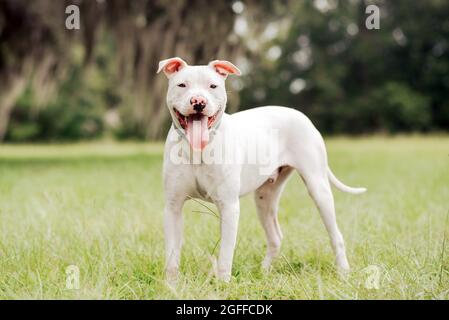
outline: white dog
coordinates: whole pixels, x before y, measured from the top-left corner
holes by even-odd
[[[333,197],[329,181],[341,191],[356,194],[364,192],[366,188],[352,188],[345,185],[334,176],[328,165],[325,145],[321,135],[305,115],[294,109],[273,106],[256,108],[231,115],[225,113],[227,98],[225,87],[225,80],[229,74],[241,75],[239,69],[230,62],[217,60],[203,66],[190,66],[178,57],[160,61],[158,72],[163,71],[169,79],[167,103],[173,122],[165,145],[163,174],[166,199],[164,218],[164,226],[166,242],[166,271],[168,279],[173,280],[177,278],[182,242],[182,210],[184,202],[191,197],[215,203],[220,212],[221,222],[221,240],[218,261],[218,277],[226,282],[230,280],[240,210],[238,198],[254,190],[258,214],[267,238],[267,251],[261,267],[268,269],[274,257],[279,253],[282,235],[278,221],[277,213],[280,196],[289,175],[295,170],[300,174],[320,213],[329,234],[338,269],[345,271],[349,270],[343,238],[337,225]]]

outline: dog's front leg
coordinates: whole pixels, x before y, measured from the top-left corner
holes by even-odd
[[[182,211],[183,202],[174,200],[172,201],[167,201],[164,211],[164,230],[165,234],[166,256],[166,277],[169,282],[173,282],[177,280],[179,266],[182,243],[183,222]]]
[[[232,266],[234,251],[236,243],[240,210],[239,198],[237,197],[235,200],[223,202],[218,204],[221,216],[221,240],[219,257],[218,262],[218,278],[226,282],[229,282],[231,277]]]

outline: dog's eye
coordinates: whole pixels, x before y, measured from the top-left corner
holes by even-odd
[[[178,84],[178,88],[179,87],[185,88],[186,86],[186,84],[185,83],[182,83]]]
[[[210,88],[214,89],[218,87],[216,86],[218,85],[212,84],[211,83]]]

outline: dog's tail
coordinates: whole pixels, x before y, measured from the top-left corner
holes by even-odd
[[[336,178],[329,167],[328,167],[327,171],[328,173],[328,177],[332,184],[338,189],[344,192],[345,192],[353,194],[359,194],[363,193],[368,190],[365,188],[360,187],[356,188],[350,187],[346,185]]]

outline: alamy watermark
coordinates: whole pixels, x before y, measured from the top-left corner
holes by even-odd
[[[76,5],[70,5],[66,7],[65,12],[68,16],[66,17],[65,24],[66,28],[70,30],[79,30],[80,28],[80,11],[78,6]]]
[[[68,30],[80,30],[80,8],[76,5],[73,4],[66,7],[65,12],[67,15],[65,22],[65,25]],[[365,27],[369,30],[380,30],[380,10],[377,5],[371,4],[366,7],[365,12],[368,16],[365,21]]]
[[[376,289],[374,290],[379,290],[380,288],[381,268],[375,265],[370,265],[364,269],[363,270],[364,273],[366,273],[366,276],[364,285],[366,289],[371,290]]]
[[[66,279],[66,289],[71,290],[78,290],[80,287],[80,271],[78,266],[74,265],[70,265],[65,268]]]
[[[365,10],[365,13],[370,15],[366,18],[365,23],[365,25],[368,30],[372,30],[374,29],[379,30],[380,28],[380,10],[378,6],[374,5],[368,5]]]
[[[231,134],[223,135],[220,131],[214,130],[211,133],[211,141],[205,146],[203,150],[194,150],[189,144],[186,136],[182,133],[178,132],[174,132],[168,137],[168,141],[173,142],[172,148],[169,151],[169,160],[174,164],[204,164],[211,165],[215,164],[224,165],[254,165],[259,167],[259,173],[262,175],[271,175],[279,166],[278,155],[279,157],[279,129],[255,129],[252,135],[240,135],[237,131]]]

